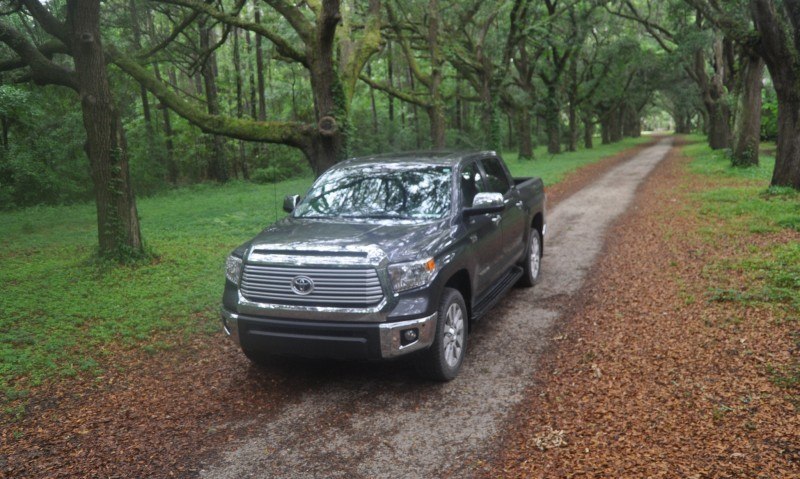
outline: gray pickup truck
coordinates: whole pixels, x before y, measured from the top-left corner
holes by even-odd
[[[253,362],[260,363],[275,355],[347,359],[384,359],[413,355],[420,373],[433,379],[448,381],[458,374],[466,352],[468,331],[515,284],[531,287],[538,281],[546,226],[543,184],[540,178],[512,178],[505,164],[495,152],[447,153],[427,152],[387,155],[353,159],[337,164],[318,178],[305,197],[287,196],[283,207],[290,214],[234,250],[226,261],[226,277],[221,314],[224,330]]]

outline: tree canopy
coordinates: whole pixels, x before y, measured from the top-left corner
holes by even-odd
[[[706,131],[712,148],[731,149],[734,164],[757,164],[763,94],[775,100],[777,115],[772,127],[779,143],[773,184],[800,188],[800,91],[798,87],[800,4],[794,1],[748,0],[725,2],[698,0],[502,0],[497,2],[440,0],[210,0],[5,0],[0,3],[0,115],[3,147],[0,151],[0,202],[6,207],[96,199],[101,253],[113,257],[143,250],[133,192],[150,193],[174,186],[209,180],[276,181],[308,171],[318,174],[348,156],[395,150],[439,148],[508,150],[532,160],[535,144],[545,144],[549,153],[592,147],[596,137],[605,144],[655,128]]]

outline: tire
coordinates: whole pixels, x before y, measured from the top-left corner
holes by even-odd
[[[424,377],[438,381],[450,381],[458,375],[467,349],[467,338],[468,312],[463,298],[459,291],[451,288],[445,288],[440,301],[435,337],[432,346],[418,356],[417,365],[418,372]]]
[[[541,265],[542,249],[541,236],[539,232],[536,228],[532,228],[529,236],[530,238],[527,247],[527,251],[524,259],[521,265],[523,269],[523,275],[517,284],[523,287],[532,287],[538,283],[541,275]]]

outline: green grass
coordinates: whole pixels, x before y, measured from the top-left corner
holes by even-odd
[[[100,375],[107,355],[126,349],[136,349],[152,355],[175,346],[176,338],[219,331],[217,312],[223,284],[223,262],[229,251],[284,214],[280,208],[285,194],[304,193],[310,184],[311,177],[269,185],[233,182],[224,186],[201,184],[138,200],[143,236],[157,258],[148,264],[114,267],[91,260],[97,243],[94,204],[86,204],[58,207],[38,207],[0,213],[0,330],[0,394],[7,401],[26,397],[26,391],[51,378]],[[649,139],[643,138],[552,157],[539,150],[535,161],[519,162],[514,154],[506,155],[516,176],[543,176],[547,185],[561,180],[568,172]]]
[[[229,251],[281,215],[282,198],[285,194],[304,192],[312,179],[308,178],[280,183],[276,187],[236,182],[223,186],[200,185],[137,201],[143,233],[149,247],[159,255],[152,263],[130,267],[111,267],[91,261],[96,242],[94,205],[79,205],[63,207],[38,207],[0,214],[0,282],[3,290],[0,296],[0,391],[11,399],[14,390],[38,385],[42,380],[53,375],[72,376],[82,373],[95,374],[99,372],[99,361],[113,347],[134,347],[152,339],[155,334],[190,334],[217,329],[215,312],[223,283],[223,261]]]
[[[541,176],[546,186],[562,181],[567,174],[582,166],[596,162],[603,158],[611,156],[639,144],[653,140],[648,135],[637,138],[629,138],[617,143],[606,145],[598,145],[592,149],[581,149],[575,152],[565,152],[558,155],[549,155],[544,146],[537,148],[534,153],[535,160],[519,160],[518,153],[504,153],[503,157],[514,176],[522,177],[529,176]]]
[[[732,237],[744,237],[748,234],[774,234],[786,229],[800,231],[800,192],[789,188],[768,187],[774,165],[774,157],[761,154],[760,166],[745,168],[733,168],[724,151],[712,151],[702,141],[685,147],[683,152],[694,159],[690,165],[690,171],[713,179],[715,186],[698,194],[700,205],[699,213],[707,222],[707,226],[702,230],[710,243],[723,234]],[[800,309],[800,243],[790,242],[785,244],[771,244],[768,248],[745,247],[738,258],[708,265],[707,272],[718,279],[719,285],[712,288],[708,298],[715,301],[729,301],[778,307],[785,312],[787,317],[794,317]],[[724,279],[734,272],[744,273],[747,284],[730,287]]]

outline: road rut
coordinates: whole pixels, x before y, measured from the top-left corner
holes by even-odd
[[[473,466],[487,455],[487,449],[513,408],[521,400],[537,366],[537,359],[549,340],[551,328],[579,292],[588,271],[603,247],[605,233],[614,220],[632,204],[638,186],[671,149],[671,139],[665,139],[622,163],[585,188],[560,202],[548,215],[542,282],[533,289],[515,289],[477,326],[469,339],[469,351],[459,378],[447,384],[435,384],[416,379],[405,362],[385,364],[309,363],[288,362],[279,366],[284,374],[298,376],[297,398],[255,430],[255,434],[229,447],[217,463],[204,468],[200,476],[209,479],[260,477],[314,478],[318,477],[367,478],[417,478],[469,476]]]

